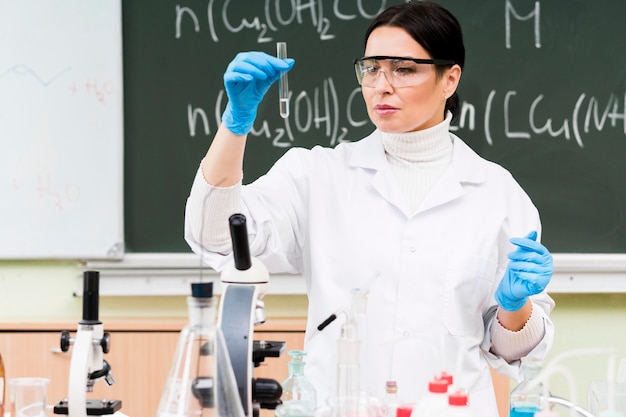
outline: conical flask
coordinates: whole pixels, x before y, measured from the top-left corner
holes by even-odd
[[[212,417],[244,417],[243,409],[240,401],[236,383],[227,349],[220,329],[215,325],[217,302],[213,296],[212,283],[192,283],[192,295],[187,298],[189,322],[181,331],[176,351],[157,412],[157,417],[189,417],[193,416]]]
[[[541,400],[543,392],[543,384],[536,384],[533,388],[530,382],[534,383],[534,379],[539,375],[542,369],[542,363],[540,359],[532,357],[526,357],[521,359],[521,364],[524,380],[512,390],[510,396],[510,417],[521,417],[532,416],[537,412],[541,410]]]

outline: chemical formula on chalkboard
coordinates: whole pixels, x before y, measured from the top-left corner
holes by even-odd
[[[279,148],[287,148],[293,146],[298,134],[306,133],[314,129],[320,131],[328,140],[324,145],[333,146],[345,140],[348,130],[348,126],[361,126],[369,122],[361,116],[353,115],[351,107],[360,90],[354,89],[346,100],[339,98],[332,77],[322,81],[321,87],[314,87],[310,92],[301,91],[294,97],[290,94],[289,100],[293,109],[289,118],[283,118],[279,120],[272,120],[257,118],[250,133],[251,136],[262,137],[270,140],[272,146]],[[200,108],[188,106],[187,110],[190,136],[196,136],[198,126],[202,127],[204,135],[209,135],[215,131],[220,122],[220,111],[225,105],[225,92],[221,89],[217,96],[214,108],[207,110]],[[207,114],[216,114],[213,132]],[[346,120],[340,120],[341,115],[345,115]]]
[[[559,138],[567,140],[574,139],[574,143],[580,147],[584,147],[583,137],[588,134],[593,137],[607,128],[616,128],[626,133],[626,93],[623,98],[611,92],[604,103],[598,98],[581,93],[571,107],[569,117],[556,121],[550,115],[551,109],[543,105],[544,95],[540,94],[529,103],[522,103],[516,102],[517,91],[506,91],[500,98],[497,91],[493,90],[489,92],[485,105],[483,118],[476,115],[476,105],[467,101],[462,102],[458,125],[452,127],[454,131],[465,128],[471,131],[477,130],[476,124],[482,121],[482,130],[485,136],[485,141],[492,146],[495,137],[506,139],[529,139],[547,135],[551,138]],[[498,124],[493,121],[493,107],[497,105],[501,105],[503,113],[503,130],[499,132],[492,132],[492,124]],[[520,113],[527,115],[527,119],[521,124],[518,119]]]
[[[337,36],[334,29],[343,22],[360,18],[371,20],[386,7],[387,1],[383,0],[377,0],[367,7],[363,1],[349,2],[340,2],[336,0],[330,2],[303,0],[282,1],[278,0],[267,0],[256,2],[262,5],[262,9],[251,7],[249,2],[243,10],[258,10],[257,13],[241,15],[242,3],[235,1],[223,1],[209,0],[198,8],[176,5],[176,39],[182,36],[182,26],[184,19],[192,19],[195,31],[200,32],[204,26],[209,32],[212,41],[217,43],[227,35],[240,33],[246,31],[254,33],[258,43],[275,42],[274,33],[294,25],[306,26],[313,28],[321,41],[333,39]],[[206,21],[206,25],[201,24],[202,20]]]
[[[584,137],[602,132],[613,127],[626,133],[626,94],[619,91],[609,91],[600,97],[583,90],[561,105],[563,115],[555,113],[551,103],[558,99],[553,91],[538,90],[535,96],[528,97],[514,89],[491,89],[481,102],[461,94],[461,112],[453,127],[454,131],[480,132],[489,146],[497,139],[529,139],[538,137],[561,138],[584,148]],[[257,44],[272,42],[276,34],[281,35],[295,25],[301,30],[308,30],[320,35],[319,41],[329,41],[340,35],[328,30],[348,21],[359,19],[367,22],[388,5],[386,1],[368,2],[333,2],[327,5],[322,1],[300,1],[284,2],[268,0],[244,11],[236,1],[212,1],[197,7],[175,5],[175,39],[181,40],[203,30],[210,34],[209,43],[227,43],[242,36],[243,32],[252,33]],[[305,88],[294,92],[290,98],[294,106],[291,120],[276,120],[273,114],[263,114],[256,122],[251,135],[267,138],[271,146],[282,148],[301,145],[298,138],[314,132],[320,145],[333,146],[343,141],[358,139],[363,126],[371,127],[364,110],[359,88],[354,82],[348,83],[354,89],[339,91],[336,87],[343,77],[335,75],[322,78],[311,77]],[[502,50],[512,53],[542,48],[542,32],[549,41],[551,25],[542,28],[542,2],[538,1],[531,6],[522,7],[509,0],[502,2],[503,19]],[[207,108],[186,104],[186,119],[190,138],[199,134],[210,136],[216,131],[225,103],[221,88],[215,95],[213,105]],[[310,69],[301,67],[299,59],[293,72],[294,77]],[[543,40],[543,49],[559,47]],[[208,114],[216,115],[214,122],[209,122]],[[544,19],[555,19],[547,14],[544,7]]]

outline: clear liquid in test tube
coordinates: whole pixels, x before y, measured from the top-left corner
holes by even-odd
[[[289,94],[288,79],[287,72],[283,72],[280,77],[278,86],[279,90],[279,107],[280,115],[283,119],[289,117]],[[277,58],[282,59],[287,59],[287,46],[286,42],[277,42]]]

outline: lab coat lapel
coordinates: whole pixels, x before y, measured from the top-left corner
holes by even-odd
[[[470,183],[479,183],[484,181],[485,177],[482,165],[483,160],[460,139],[456,135],[452,134],[453,147],[452,162],[448,168],[434,186],[418,209],[418,213],[447,203],[463,196],[464,192],[463,185]]]
[[[353,152],[349,162],[352,167],[359,168],[372,171],[372,180],[371,184],[375,191],[381,195],[381,197],[404,212],[404,200],[392,175],[391,170],[385,156],[385,152],[380,132],[376,129],[372,134],[362,139],[354,144]]]

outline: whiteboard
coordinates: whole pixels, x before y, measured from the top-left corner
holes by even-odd
[[[123,89],[121,0],[0,0],[0,259],[98,259],[121,258],[124,252],[123,231]]]

